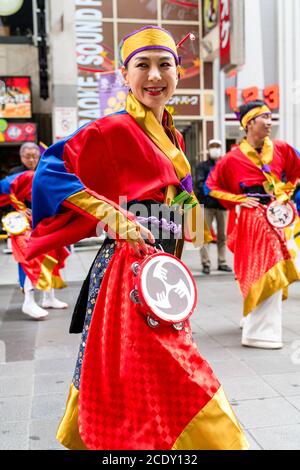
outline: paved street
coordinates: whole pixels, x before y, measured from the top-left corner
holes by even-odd
[[[201,352],[211,365],[222,384],[247,435],[252,449],[300,449],[300,284],[294,284],[290,289],[290,298],[284,305],[284,349],[275,351],[246,348],[240,346],[241,331],[239,327],[242,303],[237,285],[232,274],[223,274],[213,270],[210,276],[202,276],[198,252],[191,250],[184,253],[184,261],[191,268],[197,282],[199,297],[198,307],[192,318],[194,336]],[[67,261],[65,277],[70,285],[57,296],[70,304],[66,311],[51,311],[47,320],[38,322],[32,320],[21,313],[22,294],[17,285],[17,268],[10,255],[2,254],[4,243],[0,244],[0,415],[0,449],[63,449],[55,440],[55,432],[63,412],[76,358],[80,336],[68,334],[71,313],[82,281],[97,251],[91,249],[75,252]],[[216,247],[212,246],[212,258],[216,258]]]

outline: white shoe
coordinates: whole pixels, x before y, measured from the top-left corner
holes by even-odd
[[[282,342],[268,341],[259,340],[249,339],[242,339],[242,346],[258,348],[267,349],[280,349],[283,347],[283,343]]]
[[[240,329],[243,329],[245,323],[246,317],[242,317],[241,321],[240,319],[240,324],[239,325]]]
[[[27,315],[37,320],[42,319],[43,319],[48,316],[48,311],[43,309],[36,304],[37,303],[30,301],[32,302],[25,301],[23,304],[22,308],[22,312]]]
[[[63,309],[67,308],[68,304],[57,299],[54,295],[54,289],[49,290],[51,291],[44,291],[43,293],[42,306],[44,308]]]

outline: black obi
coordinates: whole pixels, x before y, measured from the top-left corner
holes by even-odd
[[[243,186],[243,193],[248,195],[249,196],[253,195],[253,197],[259,197],[259,200],[260,204],[266,205],[270,203],[271,202],[271,198],[265,191],[264,187],[260,185],[254,185],[252,186]],[[263,196],[258,196],[258,195],[262,195]]]

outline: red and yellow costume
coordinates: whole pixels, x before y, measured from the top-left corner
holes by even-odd
[[[132,288],[131,262],[136,259],[129,245],[121,241],[116,245],[114,241],[97,256],[91,272],[89,298],[78,361],[71,387],[65,414],[59,426],[57,437],[64,446],[73,449],[243,449],[248,445],[220,384],[207,363],[200,355],[191,337],[191,331],[188,321],[184,330],[178,332],[169,327],[152,330],[130,300],[129,292]],[[191,204],[191,223],[199,208],[191,186],[190,166],[182,150],[183,139],[175,129],[171,116],[166,112],[161,126],[151,111],[145,107],[130,93],[126,105],[126,111],[108,116],[87,125],[69,138],[50,147],[42,157],[34,182],[33,214],[35,226],[28,256],[36,256],[44,246],[52,247],[63,240],[69,243],[94,233],[97,223],[101,223],[111,236],[118,240],[135,238],[136,233],[135,217],[120,207],[121,202],[151,200],[170,204],[176,194],[185,191]],[[164,36],[169,49],[169,41],[176,52],[176,47]],[[191,236],[196,243],[197,236]]]
[[[228,237],[229,245],[234,254],[234,269],[244,300],[244,315],[250,314],[259,304],[278,291],[287,288],[289,284],[299,279],[299,275],[287,247],[284,231],[275,229],[267,221],[264,207],[260,206],[255,209],[242,208],[237,223],[235,223],[235,211],[231,210]],[[216,198],[228,209],[234,209],[236,205],[246,201],[245,191],[252,187],[261,187],[265,193],[274,195],[278,201],[285,202],[291,197],[294,189],[294,184],[300,175],[300,159],[296,151],[284,141],[272,141],[267,137],[260,155],[255,151],[246,140],[229,152],[218,163],[206,181],[207,193]],[[282,181],[284,176],[286,183]]]
[[[17,235],[11,234],[12,251],[15,259],[19,264],[23,272],[30,280],[35,288],[46,291],[52,288],[61,288],[66,286],[60,274],[60,269],[64,268],[64,262],[69,253],[67,249],[63,247],[57,249],[53,249],[45,254],[45,250],[40,254],[29,261],[25,256],[31,232],[30,225],[27,230]],[[16,211],[21,212],[26,211],[26,203],[31,203],[32,197],[32,183],[34,175],[33,171],[30,170],[9,176],[1,181],[0,190],[0,206],[12,205]],[[28,217],[29,225],[31,222],[30,217]]]

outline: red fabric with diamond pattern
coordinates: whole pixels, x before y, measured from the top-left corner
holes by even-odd
[[[79,397],[79,432],[88,449],[107,450],[171,449],[176,439],[190,421],[213,397],[220,385],[206,361],[201,357],[192,339],[190,326],[187,321],[185,330],[177,331],[169,326],[161,326],[153,330],[147,325],[145,317],[138,310],[137,306],[130,299],[130,292],[134,286],[134,276],[130,267],[137,259],[129,245],[125,243],[117,248],[104,277],[93,315],[84,356]]]

